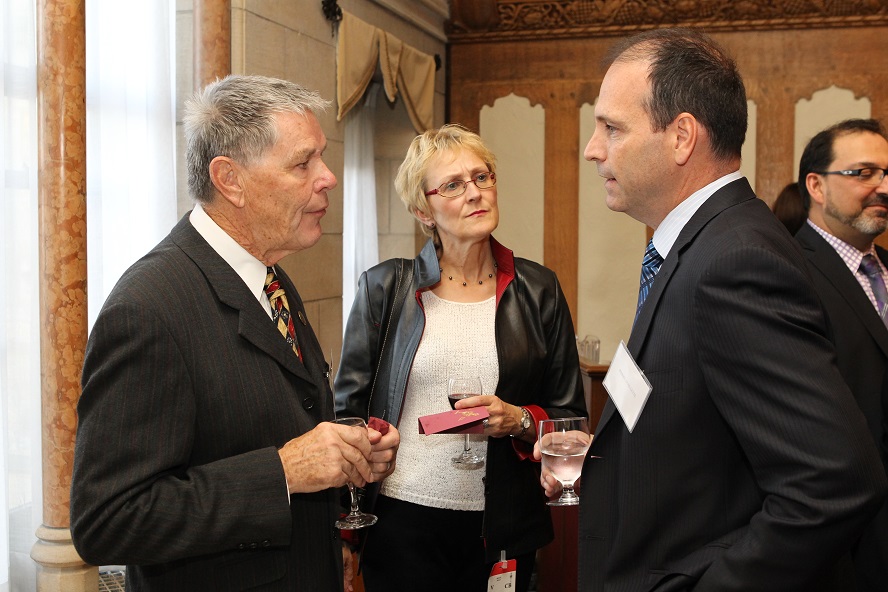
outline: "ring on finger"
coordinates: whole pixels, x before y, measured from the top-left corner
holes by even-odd
[[[484,429],[487,429],[489,426],[489,420],[486,418],[482,420],[482,425]]]

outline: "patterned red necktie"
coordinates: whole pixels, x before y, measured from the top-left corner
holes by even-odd
[[[281,334],[292,348],[301,361],[302,358],[296,337],[295,329],[288,304],[287,298],[273,267],[268,267],[265,283],[265,292],[268,296],[272,311],[272,318]]]

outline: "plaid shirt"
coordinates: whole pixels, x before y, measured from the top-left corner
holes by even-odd
[[[874,244],[871,244],[867,251],[861,251],[822,229],[808,219],[807,223],[833,247],[855,277],[876,311],[880,313],[869,279],[860,269],[861,260],[867,254],[872,254],[879,265],[883,280],[888,286],[888,272],[876,253]]]

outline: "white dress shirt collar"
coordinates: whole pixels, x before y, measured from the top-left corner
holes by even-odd
[[[271,317],[270,307],[264,288],[267,271],[266,266],[247,251],[220,227],[203,209],[198,202],[194,207],[189,218],[191,223],[196,230],[222,258],[226,261],[245,283],[250,291]]]
[[[669,213],[655,231],[653,236],[654,246],[663,259],[667,257],[682,229],[696,212],[705,202],[710,197],[719,189],[734,181],[744,177],[738,170],[720,178],[700,189],[684,200]]]

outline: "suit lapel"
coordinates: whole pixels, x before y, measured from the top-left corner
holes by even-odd
[[[239,311],[238,334],[275,360],[288,371],[308,382],[314,383],[312,377],[280,334],[268,316],[237,274],[191,225],[188,216],[184,216],[172,231],[171,236],[174,241],[194,262],[201,270],[220,301],[226,305]]]
[[[888,358],[888,331],[854,275],[850,271],[842,258],[828,242],[805,223],[796,235],[803,248],[807,259],[832,285],[865,327],[882,350]],[[886,255],[884,250],[878,248],[878,255],[885,263]]]
[[[660,301],[672,278],[680,267],[682,255],[691,245],[703,228],[715,217],[726,209],[747,200],[757,198],[744,177],[732,182],[717,191],[705,201],[684,226],[656,276],[642,310],[632,328],[627,348],[637,363],[640,359]],[[609,397],[595,432],[596,436],[600,434],[614,415],[615,406]],[[642,371],[645,370],[639,362]]]
[[[301,370],[309,375],[311,380],[317,387],[319,392],[318,401],[321,412],[321,417],[328,417],[333,415],[333,395],[330,389],[329,367],[316,336],[308,320],[303,303],[297,289],[284,270],[278,265],[278,276],[287,295],[291,313],[294,317],[294,324],[303,361],[299,362],[296,356],[291,356],[297,363]],[[281,340],[286,345],[285,340]]]

